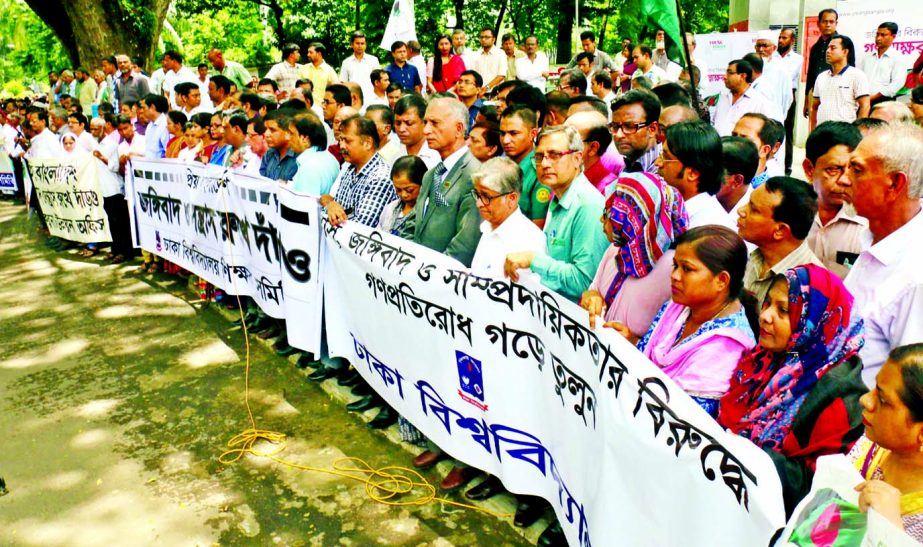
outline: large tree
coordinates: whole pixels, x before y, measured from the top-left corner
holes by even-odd
[[[25,0],[29,6],[54,32],[64,46],[74,66],[84,65],[96,66],[102,58],[117,53],[123,53],[149,61],[154,53],[171,0]]]

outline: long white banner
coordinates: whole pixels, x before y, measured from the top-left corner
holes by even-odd
[[[589,330],[584,310],[542,286],[472,276],[459,262],[408,241],[350,223],[337,229],[325,224],[327,252],[324,275],[325,325],[331,355],[347,357],[380,395],[451,456],[498,476],[512,492],[542,496],[552,504],[572,545],[693,545],[764,546],[784,521],[780,482],[770,458],[747,440],[725,432],[678,387],[629,343],[608,329]]]
[[[51,234],[68,240],[87,243],[106,242],[111,241],[108,219],[103,207],[103,197],[99,184],[97,159],[88,154],[76,154],[68,159],[35,159],[27,162],[28,171],[49,230]]]
[[[320,241],[319,206],[315,198],[294,193],[265,178],[246,175],[213,165],[189,164],[166,160],[133,160],[126,187],[136,240],[141,247],[192,272],[228,293],[252,297],[264,312],[273,317],[286,319],[289,344],[305,350],[319,353],[321,328]]]

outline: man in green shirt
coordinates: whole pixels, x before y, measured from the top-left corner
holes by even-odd
[[[609,243],[599,223],[606,201],[581,172],[583,143],[578,131],[571,127],[558,126],[544,128],[538,137],[538,144],[534,152],[538,180],[549,188],[555,196],[551,201],[544,231],[546,238],[547,255],[531,252],[510,253],[504,266],[506,275],[514,281],[518,280],[517,269],[529,268],[540,276],[542,284],[576,302],[589,285]]]
[[[211,75],[221,75],[227,77],[237,87],[237,91],[243,91],[247,85],[253,78],[249,71],[239,63],[225,60],[221,51],[214,47],[208,54],[207,57],[213,68]]]
[[[519,201],[519,206],[524,215],[540,228],[544,227],[551,195],[550,189],[538,182],[534,160],[534,142],[537,131],[537,113],[525,105],[517,104],[505,109],[500,120],[501,145],[507,157],[518,164],[522,171],[522,191]]]

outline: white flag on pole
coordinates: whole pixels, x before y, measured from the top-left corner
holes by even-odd
[[[390,52],[392,44],[396,41],[403,41],[416,40],[414,8],[413,0],[394,0],[392,8],[382,41],[381,48]]]

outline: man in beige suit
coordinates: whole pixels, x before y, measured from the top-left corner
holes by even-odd
[[[449,98],[437,98],[430,102],[426,111],[424,133],[428,146],[439,154],[442,160],[425,174],[415,212],[418,221],[413,238],[415,242],[452,257],[469,267],[480,238],[480,217],[472,192],[473,187],[471,175],[480,167],[480,162],[472,156],[464,142],[468,123],[468,110],[460,101]]]

